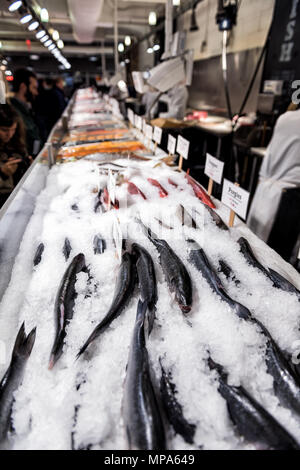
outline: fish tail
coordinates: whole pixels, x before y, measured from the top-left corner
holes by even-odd
[[[143,301],[139,299],[137,310],[137,320],[140,319],[144,322],[145,317],[148,306],[148,302],[147,301]]]
[[[149,306],[148,308],[148,313],[147,317],[148,321],[148,337],[149,337],[153,329],[154,322],[155,318],[155,311],[156,311],[155,307],[150,308]]]
[[[14,358],[22,356],[26,358],[30,356],[35,341],[36,335],[36,328],[35,328],[30,332],[28,336],[26,336],[25,329],[25,323],[23,322],[20,328],[17,336],[15,342],[13,350],[12,357]]]
[[[135,221],[140,225],[145,235],[153,242],[156,240],[154,239],[158,239],[157,235],[153,232],[152,232],[150,228],[145,226],[141,220],[137,217],[135,217]]]
[[[220,378],[224,379],[228,376],[227,375],[224,370],[224,369],[221,365],[217,363],[209,356],[207,362],[210,369],[211,370],[216,370],[220,377]]]
[[[84,344],[79,351],[76,357],[76,360],[85,352],[88,347],[101,333],[102,328],[96,327],[96,328],[92,333]]]

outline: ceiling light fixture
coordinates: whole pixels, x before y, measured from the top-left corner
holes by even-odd
[[[120,52],[124,52],[124,44],[123,43],[119,43],[118,46],[118,51]]]
[[[27,13],[25,15],[21,17],[20,21],[22,24],[26,24],[28,22],[32,19],[32,15]]]
[[[40,39],[44,36],[45,36],[46,33],[45,30],[41,30],[36,33],[36,38],[39,39]]]
[[[153,48],[149,47],[147,50],[147,53],[151,54],[152,52],[153,54]]]
[[[20,1],[16,1],[12,2],[8,8],[10,12],[13,12],[19,9],[22,4],[22,1],[18,0]]]
[[[54,30],[52,34],[52,38],[56,41],[60,40],[59,39],[59,32],[56,30]]]
[[[173,6],[180,6],[180,0],[173,0]]]
[[[129,36],[125,36],[125,40],[124,41],[126,46],[130,46],[131,44],[131,37]]]
[[[43,43],[49,39],[49,36],[47,35],[45,36],[44,36],[39,40]]]
[[[64,47],[64,43],[61,39],[57,42],[57,46],[61,49]]]
[[[32,22],[30,25],[29,23],[28,29],[29,31],[33,31],[38,28],[39,24],[38,21],[36,21]]]
[[[152,11],[149,14],[148,20],[149,24],[149,25],[153,26],[156,25],[157,21],[157,19],[156,12]]]
[[[51,51],[55,49],[55,44],[51,44],[51,45],[47,48]]]
[[[153,46],[153,51],[157,51],[160,50],[160,45],[157,44]]]
[[[50,39],[48,40],[44,43],[45,47],[49,47],[52,43],[52,40]]]
[[[46,8],[42,8],[40,12],[41,21],[44,22],[48,22],[49,20],[49,14],[47,9]]]

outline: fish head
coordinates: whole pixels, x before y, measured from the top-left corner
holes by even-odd
[[[78,272],[82,271],[85,267],[86,265],[85,261],[85,257],[83,253],[79,253],[76,257],[77,263],[77,272]]]
[[[187,314],[190,312],[191,308],[191,302],[187,297],[186,293],[184,292],[178,291],[175,297],[183,314]]]

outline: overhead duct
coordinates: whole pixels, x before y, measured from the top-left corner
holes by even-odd
[[[101,14],[104,3],[104,0],[68,0],[68,5],[71,21],[72,21],[74,37],[77,42],[83,44],[88,44],[93,42],[95,34]]]

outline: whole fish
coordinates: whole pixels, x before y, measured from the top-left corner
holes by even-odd
[[[184,206],[180,204],[177,209],[176,214],[181,222],[182,226],[186,226],[194,228],[197,228],[197,225],[192,215],[186,210]],[[192,213],[194,213],[194,207],[192,210]]]
[[[187,173],[185,177],[190,185],[192,186],[195,196],[199,199],[206,205],[214,209],[216,208],[210,197],[197,181],[195,180]]]
[[[108,210],[109,201],[112,208],[113,207],[115,209],[119,209],[119,202],[116,198],[114,203],[113,204],[111,200],[110,202],[110,198],[109,193],[107,188],[104,188],[102,195],[101,201],[102,201],[106,206]]]
[[[143,247],[136,243],[132,244],[132,254],[137,258],[136,265],[137,270],[139,285],[140,293],[140,297],[142,302],[146,302],[147,306],[149,331],[149,336],[153,328],[154,319],[155,315],[157,298],[157,287],[155,271],[154,264],[152,259],[150,255]]]
[[[36,327],[26,337],[24,322],[19,330],[18,334],[15,341],[10,364],[5,374],[0,383],[0,442],[2,442],[6,439],[10,426],[10,422],[13,402],[14,400],[14,394],[21,384],[25,370],[26,364],[33,348],[36,336]]]
[[[162,199],[163,198],[168,196],[168,192],[164,189],[158,181],[151,178],[147,178],[148,182],[152,185],[158,188],[159,190],[159,195]]]
[[[294,439],[270,413],[266,410],[241,386],[237,387],[228,384],[227,375],[221,366],[209,359],[209,365],[210,369],[217,370],[218,374],[219,386],[218,390],[227,403],[229,415],[236,428],[240,435],[244,437],[248,442],[253,444],[258,450],[299,450],[300,448]]]
[[[165,240],[158,239],[156,235],[138,219],[136,220],[142,228],[145,234],[154,245],[159,253],[159,261],[166,278],[167,283],[171,292],[175,292],[175,298],[182,312],[186,314],[190,312],[192,304],[192,283],[189,274],[184,265]]]
[[[34,266],[36,266],[41,262],[43,251],[44,253],[44,244],[42,243],[41,242],[38,246],[34,256],[33,263]]]
[[[194,424],[190,424],[184,417],[182,408],[181,404],[177,401],[176,394],[176,388],[172,381],[172,377],[170,373],[167,374],[165,370],[162,365],[161,358],[160,361],[161,371],[162,373],[160,383],[160,390],[164,407],[165,412],[168,420],[173,427],[176,433],[180,434],[187,443],[193,444],[196,427]]]
[[[222,219],[212,208],[207,205],[204,205],[205,208],[209,213],[211,217],[219,229],[226,231],[229,231],[229,229]]]
[[[282,352],[273,339],[269,332],[260,321],[254,318],[249,310],[244,306],[230,298],[225,291],[220,280],[211,267],[204,251],[193,242],[194,249],[190,251],[190,261],[202,274],[210,286],[233,310],[239,317],[257,326],[266,339],[267,348],[266,349],[266,358],[267,370],[274,380],[274,391],[281,403],[285,406],[293,408],[298,413],[300,413],[300,381],[286,360]]]
[[[106,241],[103,239],[102,239],[100,235],[95,235],[93,242],[94,254],[103,254],[106,249]]]
[[[100,189],[98,193],[95,201],[94,210],[95,213],[99,212],[103,212],[102,199],[102,189]]]
[[[74,257],[67,269],[62,279],[55,302],[56,326],[56,334],[54,343],[51,352],[49,364],[50,371],[62,354],[64,341],[66,334],[66,328],[73,316],[73,312],[76,295],[75,289],[76,277],[78,273],[86,269],[85,260],[85,256],[81,253]]]
[[[145,343],[144,325],[145,315],[147,308],[147,303],[139,301],[136,320],[130,348],[124,388],[124,393],[122,407],[123,420],[128,442],[128,446],[130,450],[162,450],[166,449],[166,441],[164,428],[157,400],[152,383],[150,373],[148,354]]]
[[[174,182],[171,178],[168,178],[168,183],[176,188],[178,188],[178,184]]]
[[[69,258],[70,254],[72,250],[72,247],[69,239],[67,238],[66,237],[63,248],[63,252],[66,262]]]
[[[208,260],[204,251],[196,242],[192,240],[188,240],[189,243],[191,243],[193,248],[190,250],[189,260],[202,275],[209,285],[214,292],[225,302],[232,308],[239,317],[245,320],[252,320],[252,316],[249,310],[244,306],[230,298],[226,292],[219,278],[211,266]]]
[[[109,310],[101,322],[98,324],[82,347],[77,355],[77,359],[82,355],[89,345],[109,327],[113,320],[120,315],[128,303],[133,293],[136,282],[136,274],[134,260],[132,256],[127,252],[123,254],[121,265],[119,269],[118,277],[113,300]]]
[[[245,238],[241,237],[238,241],[241,249],[240,250],[250,265],[260,270],[273,284],[273,286],[286,292],[294,293],[298,298],[300,302],[300,292],[293,284],[278,273],[270,268],[267,269],[258,261],[253,252],[248,241]]]
[[[134,195],[139,195],[145,200],[147,199],[143,192],[133,183],[128,181],[127,184],[127,186],[129,194]]]
[[[292,368],[284,356],[282,352],[272,339],[270,336],[267,340],[266,361],[268,373],[274,378],[274,391],[283,406],[291,408],[300,415],[300,379],[296,372]]]

